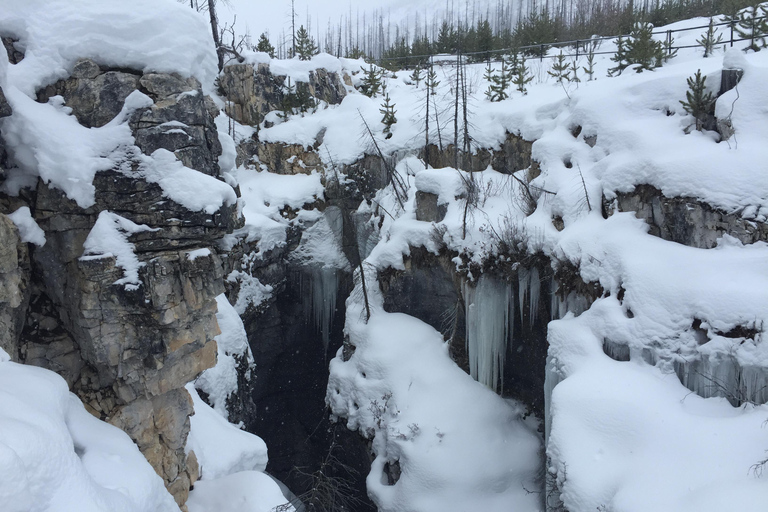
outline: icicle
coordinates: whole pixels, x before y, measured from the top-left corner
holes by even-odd
[[[530,274],[527,268],[519,267],[518,270],[518,287],[519,311],[521,323],[521,326],[524,326],[524,306],[530,285]]]
[[[530,270],[528,279],[529,281],[529,311],[530,325],[533,326],[537,317],[540,294],[540,284],[538,268],[534,267]]]
[[[313,269],[311,276],[312,280],[311,286],[312,302],[311,312],[314,325],[315,331],[321,335],[324,351],[327,353],[336,305],[338,286],[338,273],[337,269],[329,267],[322,267],[317,269]]]
[[[473,289],[467,282],[462,287],[465,301],[466,321],[466,345],[469,357],[470,375],[477,380],[495,391],[499,390],[503,377],[503,371],[510,333],[511,290],[507,283],[482,275]]]

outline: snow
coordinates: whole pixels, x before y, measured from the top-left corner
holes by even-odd
[[[287,504],[287,500],[283,497],[277,484],[266,474],[253,471],[243,471],[212,481],[199,481],[191,492],[187,505],[190,512],[273,512],[276,507]],[[289,505],[284,508],[285,512],[292,512],[296,509]]]
[[[1,190],[16,196],[21,188],[34,186],[38,177],[63,192],[84,209],[95,203],[93,180],[96,172],[123,168],[128,158],[139,160],[138,177],[160,185],[166,196],[191,210],[213,214],[223,205],[234,204],[237,196],[230,186],[214,178],[185,167],[167,150],[158,150],[151,156],[140,155],[127,122],[132,112],[152,105],[152,99],[136,90],[127,98],[120,114],[105,126],[98,128],[87,128],[79,124],[60,96],[52,97],[45,105],[35,101],[37,89],[69,76],[76,60],[87,57],[106,67],[135,69],[146,72],[173,72],[197,78],[206,93],[212,91],[216,68],[216,58],[208,29],[202,16],[172,0],[107,1],[85,0],[76,4],[62,0],[34,0],[27,2],[6,2],[0,13],[0,32],[19,38],[17,45],[25,50],[25,59],[10,67],[4,54],[1,64],[3,90],[14,114],[0,122],[13,168]],[[224,154],[224,163],[231,161],[231,151]]]
[[[238,390],[238,380],[237,375],[238,359],[245,360],[246,364],[253,365],[253,359],[244,325],[237,311],[229,302],[225,295],[216,296],[217,310],[216,316],[221,333],[215,337],[217,344],[217,362],[215,366],[204,371],[195,381],[195,387],[203,391],[207,396],[215,411],[224,418],[228,419],[227,399],[230,395]]]
[[[349,428],[373,438],[372,447],[376,456],[367,479],[368,493],[381,512],[405,510],[444,512],[474,510],[495,511],[518,510],[538,510],[539,496],[525,492],[525,488],[535,488],[541,445],[533,424],[522,420],[522,407],[514,401],[504,400],[466,374],[449,358],[447,346],[438,332],[423,322],[404,314],[384,312],[377,284],[369,277],[368,292],[373,312],[367,324],[358,289],[348,301],[346,332],[356,349],[348,361],[342,361],[341,350],[331,362],[326,401],[334,415],[345,418]],[[399,461],[402,474],[395,485],[388,485],[384,466]]]
[[[123,269],[124,277],[116,281],[114,285],[124,285],[126,289],[135,290],[141,285],[138,272],[143,265],[138,259],[134,251],[135,247],[127,238],[132,234],[156,230],[144,225],[138,225],[129,220],[114,213],[105,210],[100,213],[97,220],[83,244],[83,251],[82,260],[106,258],[115,258],[115,264]]]
[[[705,60],[699,48],[690,48],[653,72],[605,78],[605,70],[613,64],[598,55],[596,80],[560,88],[545,75],[551,60],[529,61],[536,78],[525,98],[514,90],[509,100],[493,104],[481,98],[485,85],[478,66],[468,68],[473,117],[471,135],[478,146],[498,148],[508,132],[533,141],[533,155],[542,172],[530,183],[536,210],[526,212],[519,183],[491,168],[470,175],[454,169],[426,169],[417,158],[401,156],[423,145],[423,90],[407,84],[404,72],[389,77],[387,89],[400,112],[390,140],[380,140],[384,152],[402,158],[396,169],[409,189],[403,206],[398,205],[391,187],[379,192],[367,209],[378,224],[377,243],[365,260],[366,275],[388,267],[405,270],[411,247],[454,251],[458,271],[468,272],[464,288],[470,373],[489,388],[497,388],[512,326],[510,314],[536,320],[541,294],[551,293],[545,390],[547,470],[552,500],[559,494],[570,512],[616,511],[763,510],[768,492],[753,470],[768,450],[763,424],[767,415],[768,377],[768,347],[763,340],[768,311],[768,243],[743,244],[725,234],[711,250],[688,247],[650,235],[646,224],[631,212],[602,217],[601,206],[638,185],[653,185],[668,197],[685,197],[743,219],[764,222],[768,215],[767,147],[768,113],[764,83],[768,77],[767,53],[720,52]],[[494,494],[471,489],[476,472],[461,472],[472,464],[457,460],[431,465],[436,454],[419,451],[419,439],[431,439],[424,424],[443,430],[436,419],[458,425],[471,419],[444,410],[486,414],[479,399],[465,406],[442,402],[444,393],[459,401],[458,374],[428,392],[430,404],[411,407],[432,380],[443,382],[442,366],[422,359],[428,343],[443,347],[441,338],[413,318],[381,312],[376,281],[369,279],[373,315],[366,325],[358,286],[349,301],[346,333],[357,350],[346,363],[340,353],[332,362],[327,399],[335,415],[346,418],[350,427],[374,436],[375,459],[368,481],[369,492],[381,510],[494,510]],[[358,125],[361,114],[380,137],[377,108],[382,98],[369,99],[353,92],[338,106],[264,130],[274,140],[302,143],[321,128],[328,128],[318,154],[331,154],[336,162],[350,163],[369,151],[366,139],[344,139],[333,130]],[[536,267],[515,266],[519,312],[510,311],[513,286],[468,271],[467,262],[478,266],[536,254],[546,256],[553,264],[574,266],[583,282],[599,284],[604,293],[595,300],[545,282]],[[682,109],[687,79],[700,68],[711,90],[718,91],[722,67],[745,70],[740,84],[717,100],[716,116],[731,120],[736,134],[725,142],[717,133],[691,131],[692,117]],[[436,194],[448,210],[444,221],[433,224],[415,220],[415,190]],[[442,82],[435,100],[439,112],[447,107],[450,70],[437,69]],[[491,418],[467,444],[480,451],[494,443],[481,429],[501,427]],[[404,469],[400,482],[390,487],[382,473],[385,463],[397,460]],[[470,178],[482,192],[464,224],[465,195]],[[502,450],[494,446],[484,458],[488,471],[499,467]],[[675,33],[677,44],[695,44],[702,31]],[[446,487],[445,503],[431,495],[431,485]],[[705,25],[709,20],[693,19],[669,28]],[[755,335],[727,334],[737,327],[754,329]],[[463,508],[457,489],[474,501]],[[501,511],[516,508],[509,494]],[[526,181],[528,169],[511,169]],[[562,218],[564,229],[553,226],[553,217]],[[601,51],[613,49],[614,42],[604,42]],[[413,423],[419,426],[417,436],[407,426]],[[508,439],[526,439],[517,431]],[[528,467],[535,474],[536,457]]]
[[[66,0],[32,0],[23,2],[5,1],[0,16],[0,32],[19,38],[18,45],[25,50],[26,59],[8,69],[8,81],[31,98],[38,88],[66,77],[78,59],[89,57],[105,67],[136,69],[147,72],[176,72],[184,76],[194,76],[206,87],[212,88],[216,72],[216,58],[210,31],[204,16],[172,0],[80,0],[75,4]]]
[[[28,243],[32,243],[40,247],[46,244],[45,232],[40,228],[32,217],[29,207],[22,206],[8,216],[15,224],[19,231],[22,242]]]
[[[193,400],[195,413],[190,419],[191,425],[186,447],[187,452],[194,451],[200,465],[202,480],[215,480],[228,475],[242,471],[264,471],[267,463],[267,447],[259,437],[237,428],[201,400],[193,384],[188,384],[186,388]]]
[[[158,476],[128,436],[120,430],[91,416],[76,397],[70,393],[64,380],[52,372],[7,361],[7,354],[1,353],[0,361],[0,502],[6,512],[37,510],[92,512],[178,511],[178,507]]]
[[[237,234],[244,237],[249,241],[258,240],[261,252],[266,252],[285,244],[288,222],[279,212],[284,208],[300,209],[304,204],[312,204],[323,197],[323,188],[319,174],[282,175],[240,167],[234,174],[240,186],[244,205],[242,211],[246,225]]]

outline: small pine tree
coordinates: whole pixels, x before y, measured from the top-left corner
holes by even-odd
[[[587,66],[581,68],[588,76],[588,81],[592,81],[595,71],[594,67],[595,63],[594,45],[590,44],[588,49],[587,58]]]
[[[715,28],[714,23],[712,18],[710,18],[708,28],[706,33],[702,35],[700,39],[697,39],[697,43],[704,48],[704,58],[707,58],[713,54],[715,49],[723,40],[722,34],[719,34]]]
[[[312,56],[318,53],[318,49],[313,38],[310,37],[306,29],[301,25],[296,34],[296,54],[299,56],[300,60],[310,60]]]
[[[373,64],[369,64],[369,68],[367,69],[360,67],[364,74],[360,88],[362,93],[369,97],[376,97],[382,90],[382,82],[383,70],[376,69]]]
[[[395,116],[396,112],[395,108],[395,104],[391,103],[389,94],[385,94],[384,103],[381,104],[380,113],[383,115],[382,122],[385,126],[383,133],[391,135],[391,126],[397,122],[397,120]]]
[[[609,68],[608,72],[608,76],[614,76],[619,75],[629,66],[627,42],[621,34],[616,41],[617,50],[615,54],[611,57],[611,61],[616,64],[613,68]]]
[[[483,77],[489,84],[488,88],[485,93],[486,98],[490,101],[493,101],[493,84],[495,73],[490,61],[488,61]]]
[[[426,77],[425,84],[430,95],[435,95],[437,86],[441,83],[437,79],[437,75],[433,68],[431,65]]]
[[[507,90],[509,86],[512,82],[514,77],[508,62],[503,56],[500,62],[500,68],[497,72],[492,69],[489,61],[486,71],[486,78],[490,83],[488,90],[486,91],[486,95],[490,101],[495,102],[503,101],[509,97]]]
[[[291,77],[289,76],[286,83],[284,93],[281,102],[281,110],[278,114],[278,117],[287,120],[290,115],[294,113],[294,109],[298,106],[298,100],[295,86],[292,82]]]
[[[410,77],[410,78],[415,84],[418,89],[420,82],[423,78],[421,74],[421,69],[418,65],[417,67],[415,67]]]
[[[556,79],[556,82],[562,85],[564,80],[570,82],[571,78],[570,76],[571,68],[569,63],[567,63],[563,54],[561,50],[552,66],[551,70],[547,71],[549,75]]]
[[[766,38],[768,35],[768,19],[765,18],[768,14],[768,8],[763,7],[758,2],[739,14],[738,22],[735,28],[740,38],[748,39],[750,44],[744,51],[752,50],[757,52],[766,47]]]
[[[577,84],[581,82],[581,80],[578,76],[578,73],[579,67],[576,60],[575,60],[571,62],[570,71],[572,74],[570,81]]]
[[[698,69],[694,76],[688,78],[687,82],[689,89],[686,93],[686,100],[680,102],[686,112],[694,116],[697,130],[702,130],[704,121],[710,112],[714,99],[712,93],[706,91],[706,78],[701,76],[701,71]]]
[[[516,86],[517,90],[523,94],[523,95],[527,95],[527,90],[526,85],[533,80],[533,76],[530,71],[526,64],[526,60],[523,56],[519,61],[517,68],[517,72],[514,76],[512,83]]]
[[[627,42],[627,59],[630,64],[638,64],[636,71],[639,73],[646,70],[651,70],[661,66],[665,56],[664,43],[653,39],[653,26],[649,23],[636,23]]]
[[[664,56],[662,58],[665,63],[676,56],[678,51],[674,46],[675,41],[673,37],[671,37],[671,32],[670,35],[663,43],[663,50],[661,54]]]
[[[267,53],[271,58],[275,58],[275,48],[270,42],[268,37],[266,33],[262,33],[260,36],[256,46],[256,51]]]

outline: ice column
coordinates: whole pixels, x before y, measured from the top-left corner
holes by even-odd
[[[466,316],[466,345],[469,358],[470,375],[477,380],[495,391],[500,390],[503,380],[504,362],[508,346],[513,334],[513,327],[511,311],[513,294],[510,286],[503,281],[482,274],[475,287],[465,282],[463,288]]]

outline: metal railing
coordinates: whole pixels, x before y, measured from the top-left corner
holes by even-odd
[[[611,36],[594,36],[590,38],[565,41],[557,41],[532,45],[524,45],[520,47],[461,53],[461,57],[472,57],[481,55],[485,57],[482,61],[495,62],[499,61],[502,56],[515,52],[526,53],[534,53],[534,57],[542,61],[546,58],[557,58],[559,55],[547,55],[548,48],[560,48],[573,47],[576,53],[563,54],[564,57],[573,58],[579,58],[589,53],[596,55],[613,55],[617,51],[596,51],[602,41],[616,41],[619,37],[628,38],[630,34]],[[705,29],[709,28],[709,24],[699,26],[655,31],[651,32],[654,36],[665,35],[665,50],[670,54],[679,49],[698,48],[700,44],[674,46],[672,42],[674,33]],[[439,54],[411,55],[399,57],[385,57],[377,59],[379,63],[395,61],[404,62],[403,69],[410,69],[409,62],[417,63],[432,62],[434,58],[448,54],[441,53]],[[740,38],[733,36],[738,35],[736,31],[737,19],[713,24],[714,27],[728,26],[730,30],[729,39],[720,43],[733,47],[734,43],[752,40],[752,37]],[[449,54],[454,61],[459,58],[459,54]],[[768,16],[756,17],[754,21],[765,20]],[[768,36],[762,33],[754,38]],[[590,52],[590,45],[592,45],[592,51]]]

